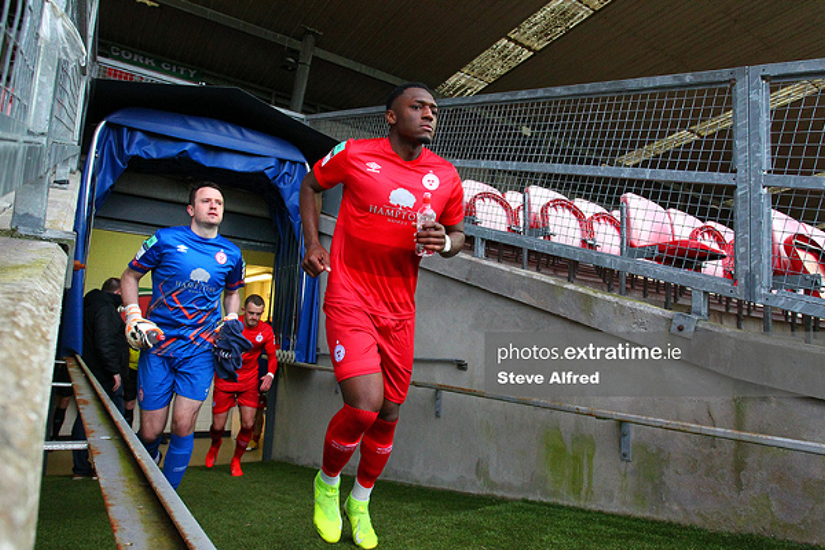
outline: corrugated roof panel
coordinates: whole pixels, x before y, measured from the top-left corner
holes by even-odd
[[[571,28],[581,22],[592,14],[593,10],[575,0],[554,0],[539,10],[508,34],[510,38],[536,51],[540,50],[565,33]]]
[[[289,97],[296,74],[282,68],[288,47],[183,11],[206,8],[299,43],[306,26],[322,32],[316,47],[403,79],[420,80],[437,87],[507,35],[528,49],[540,51],[484,88],[486,93],[731,67],[825,56],[825,2],[814,0],[779,2],[772,0],[716,0],[712,2],[655,0],[569,0],[574,7],[562,8],[561,0],[522,0],[515,2],[480,0],[446,3],[400,0],[392,2],[311,0],[280,2],[257,0],[188,0],[178,9],[158,0],[159,8],[131,0],[108,0],[100,3],[100,39],[213,72],[253,90],[260,96],[273,95]],[[364,75],[316,58],[312,63],[307,102],[345,108],[381,104],[391,85],[373,76]],[[572,15],[592,9],[597,12],[540,50],[540,46],[576,17],[554,21],[528,18],[544,7],[551,13]],[[457,77],[461,89],[490,79],[474,71]],[[499,55],[482,62],[497,71],[508,68],[511,55]]]

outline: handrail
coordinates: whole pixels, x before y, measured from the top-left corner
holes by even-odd
[[[154,462],[136,435],[80,357],[67,357],[66,361],[73,383],[77,404],[84,426],[90,450],[95,457],[95,466],[118,547],[215,549],[213,544]]]
[[[815,442],[741,431],[687,422],[671,420],[629,413],[599,409],[584,406],[503,395],[449,385],[412,380],[411,385],[419,388],[430,389],[440,392],[448,392],[480,398],[587,416],[602,420],[612,420],[632,424],[692,434],[701,435],[818,455],[825,455],[825,443]],[[318,371],[333,372],[331,367],[292,362],[287,364]]]

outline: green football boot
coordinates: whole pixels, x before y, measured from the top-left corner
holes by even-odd
[[[325,483],[321,478],[319,471],[315,478],[314,485],[314,523],[319,534],[326,542],[335,543],[340,540],[342,529],[342,519],[340,511],[339,491],[340,483],[340,479],[336,486],[331,486]]]
[[[369,550],[375,548],[378,543],[378,538],[373,528],[368,509],[369,501],[364,502],[353,499],[350,494],[345,503],[345,511],[351,525],[353,540],[358,547]]]

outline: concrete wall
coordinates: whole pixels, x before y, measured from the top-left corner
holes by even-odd
[[[383,478],[447,489],[548,501],[723,530],[763,534],[785,539],[825,543],[825,497],[825,457],[634,425],[630,461],[621,460],[619,422],[444,392],[440,418],[436,416],[436,391],[413,387],[402,409],[394,451]],[[424,262],[419,283],[416,358],[464,358],[469,368],[463,372],[448,362],[418,362],[412,379],[488,391],[484,373],[491,367],[484,351],[484,335],[493,331],[531,332],[541,328],[575,339],[621,338],[643,344],[668,334],[673,313],[614,295],[609,295],[542,276],[462,255],[450,260],[434,259]],[[729,397],[711,392],[694,397],[568,397],[566,403],[811,441],[825,441],[820,383],[814,381],[823,357],[821,348],[701,322],[693,339],[677,339],[692,350],[696,363],[664,366],[681,370],[698,388],[719,386],[736,379],[801,390],[808,384],[810,397]],[[278,393],[275,447],[276,459],[319,467],[326,423],[342,403],[333,374],[286,366]],[[328,351],[322,331],[320,364],[329,365]],[[346,473],[355,474],[356,459],[349,463]],[[332,222],[324,219],[323,230],[330,234]]]
[[[0,326],[0,410],[0,501],[0,548],[30,548],[34,546],[42,471],[43,445],[48,408],[67,262],[67,255],[57,244],[13,237],[8,229],[11,212],[0,214],[0,308],[4,318]],[[77,197],[78,180],[75,174],[69,189],[55,188],[50,190],[46,227],[53,230],[71,231]],[[3,197],[2,204],[10,204],[10,199]]]
[[[734,531],[751,532],[813,543],[825,543],[825,526],[819,521],[825,511],[825,459],[819,456],[642,427],[634,428],[631,462],[620,459],[618,423],[444,392],[440,418],[435,415],[435,391],[413,387],[403,409],[395,450],[383,477],[427,486],[548,501]],[[450,260],[430,259],[423,266],[418,293],[417,358],[463,358],[470,367],[464,372],[448,361],[416,363],[414,380],[485,390],[485,335],[493,330],[530,331],[540,328],[579,338],[625,338],[643,344],[669,331],[673,312],[463,255]],[[0,371],[7,382],[0,389],[0,411],[5,419],[0,430],[0,547],[29,548],[34,542],[42,459],[42,448],[67,255],[54,243],[17,239],[7,232],[0,236],[0,295],[7,322],[0,324]],[[677,365],[705,384],[720,384],[731,377],[799,392],[809,397],[712,398],[708,397],[577,397],[574,404],[814,441],[825,441],[821,382],[813,365],[825,364],[820,347],[701,323],[695,339],[706,353],[694,349],[697,365]],[[279,388],[275,449],[277,459],[318,467],[326,423],[342,403],[332,374],[286,366]],[[70,189],[51,189],[48,228],[70,230],[78,184],[74,177]],[[9,211],[0,215],[0,230],[8,225]],[[332,221],[325,217],[322,229],[331,235]],[[318,342],[328,354],[322,328]],[[346,472],[354,473],[355,459]]]

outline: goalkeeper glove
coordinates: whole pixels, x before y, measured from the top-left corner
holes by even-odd
[[[238,313],[229,313],[217,324],[214,330],[215,335],[217,336],[226,322],[234,320],[239,320]]]
[[[126,337],[129,344],[133,349],[140,350],[150,349],[155,344],[165,338],[161,329],[154,323],[143,318],[141,310],[137,304],[129,304],[124,307],[126,315]]]

